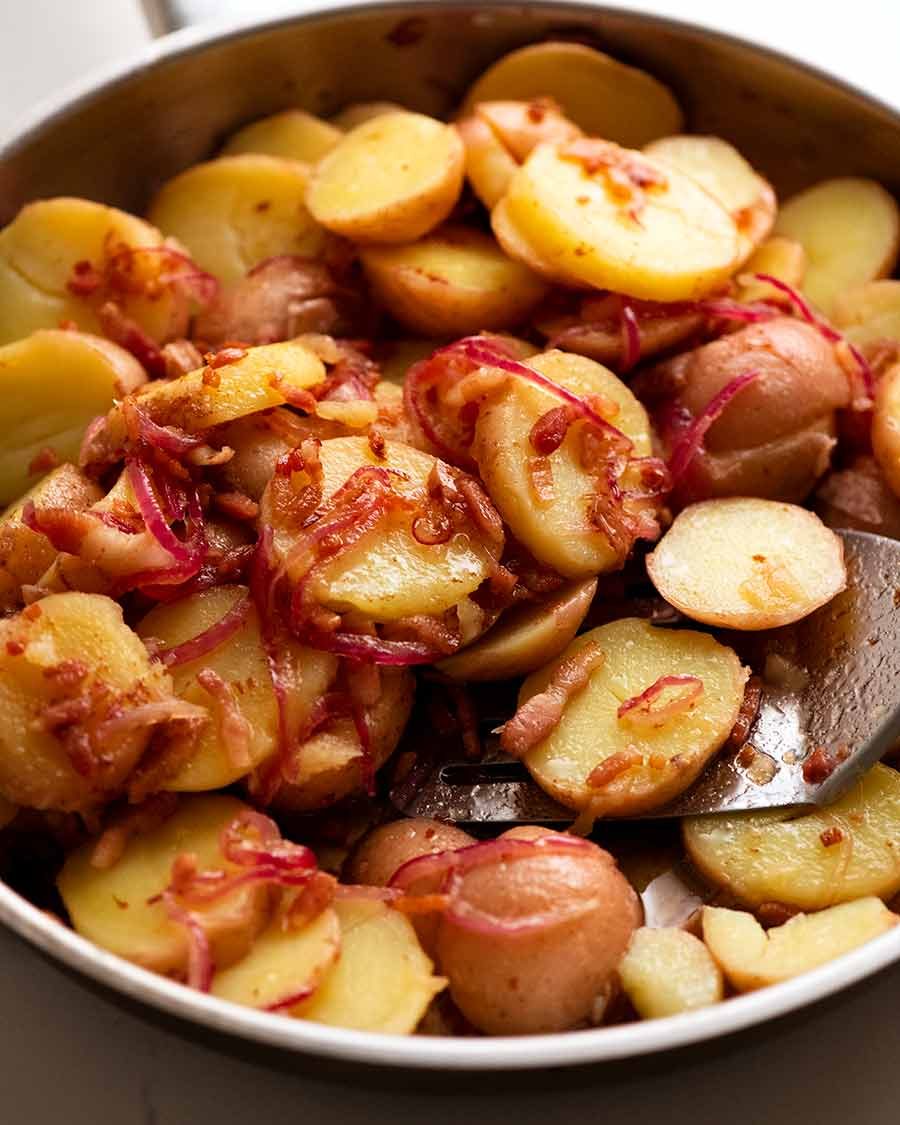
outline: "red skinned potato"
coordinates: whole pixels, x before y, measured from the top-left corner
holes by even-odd
[[[834,528],[848,528],[900,539],[900,500],[889,487],[875,459],[870,456],[858,456],[845,468],[831,473],[824,479],[816,493],[815,508],[825,525]]]

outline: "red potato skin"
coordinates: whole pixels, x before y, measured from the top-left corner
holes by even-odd
[[[815,510],[826,525],[833,528],[847,528],[877,534],[900,540],[900,500],[889,487],[875,459],[870,456],[858,456],[845,468],[832,472],[823,480],[816,493]]]

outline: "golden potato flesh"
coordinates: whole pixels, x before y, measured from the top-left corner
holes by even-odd
[[[377,117],[398,112],[405,112],[404,107],[398,103],[386,101],[372,101],[352,103],[341,110],[330,119],[330,123],[343,132],[347,132],[364,123]]]
[[[647,572],[660,595],[690,618],[707,624],[743,630],[768,629],[798,621],[825,604],[845,588],[847,578],[841,539],[812,513],[798,506],[769,500],[739,497],[701,502],[684,509],[647,559]]]
[[[542,255],[535,247],[534,243],[524,234],[520,226],[511,218],[505,197],[495,205],[491,212],[491,228],[498,242],[508,256],[526,266],[534,273],[547,281],[559,284],[571,289],[589,289],[590,285],[563,268],[558,259],[551,259]]]
[[[222,149],[222,155],[260,154],[307,163],[314,163],[336,146],[342,135],[342,130],[336,126],[299,109],[292,109],[255,121],[239,130],[231,136]]]
[[[143,368],[129,353],[108,340],[78,332],[55,330],[40,330],[0,350],[0,505],[7,505],[19,497],[48,467],[41,468],[42,455],[53,463],[76,461],[86,427],[94,418],[110,409],[114,400],[131,392],[147,380]]]
[[[785,981],[818,967],[887,932],[900,921],[878,898],[868,897],[825,909],[815,914],[798,914],[780,926],[765,931],[753,915],[734,910],[705,906],[703,912],[703,937],[707,947],[724,972],[732,986],[743,993]]]
[[[794,289],[802,290],[807,267],[806,251],[799,242],[781,235],[773,235],[760,244],[746,262],[738,279],[738,299],[748,303],[763,300],[785,303],[785,294],[770,283],[755,279],[754,274],[764,274],[783,282]]]
[[[198,871],[221,871],[234,876],[243,870],[222,857],[219,835],[247,806],[233,797],[214,795],[185,800],[171,817],[148,832],[129,837],[123,855],[112,866],[100,869],[92,865],[93,841],[71,853],[58,877],[58,887],[75,930],[95,944],[145,968],[182,979],[187,973],[189,950],[188,928],[171,918],[163,901],[151,901],[171,884],[173,862],[182,855],[195,856]],[[265,925],[269,910],[269,889],[259,884],[244,884],[210,904],[190,909],[206,933],[215,967],[223,969],[248,953],[255,936]]]
[[[317,221],[334,232],[360,242],[409,242],[422,236],[446,218],[460,194],[464,171],[463,145],[455,128],[423,115],[403,112],[375,117],[352,129],[315,167],[305,201]]]
[[[723,1000],[723,980],[720,968],[702,941],[684,930],[672,928],[653,929],[644,927],[635,932],[625,956],[619,966],[619,973],[623,989],[641,1018],[660,1018],[708,1006]]]
[[[687,788],[729,736],[741,706],[747,674],[735,653],[708,635],[692,631],[656,629],[644,620],[626,617],[578,636],[559,660],[528,678],[520,691],[519,706],[546,688],[558,664],[590,644],[597,645],[606,657],[592,673],[585,688],[568,699],[558,724],[524,755],[524,764],[540,786],[570,808],[588,810],[597,816],[630,815],[658,809]],[[666,677],[679,678],[667,688]]]
[[[896,495],[900,496],[900,365],[895,365],[880,380],[877,391],[872,427],[872,444],[876,459],[888,483]]]
[[[138,723],[105,736],[103,723],[122,711],[170,698],[168,675],[157,665],[151,665],[145,646],[124,622],[121,606],[103,596],[70,592],[51,595],[15,616],[0,621],[0,793],[18,805],[43,809],[84,810],[120,790],[146,747],[152,724]]]
[[[300,162],[259,154],[224,156],[189,168],[165,183],[149,207],[148,217],[166,234],[176,237],[189,251],[196,262],[226,285],[239,281],[251,268],[276,255],[317,256],[324,247],[325,233],[303,205],[310,174]]]
[[[857,786],[832,806],[799,815],[787,809],[751,813],[688,818],[683,821],[684,842],[691,862],[711,884],[722,888],[740,902],[752,908],[771,901],[810,912],[873,894],[887,900],[900,891],[900,774],[885,765],[876,765]]]
[[[844,292],[835,299],[833,310],[833,322],[850,342],[863,348],[881,343],[900,342],[900,280],[875,280]]]
[[[487,122],[476,114],[458,120],[457,128],[465,149],[465,169],[467,178],[475,194],[488,210],[494,208],[505,194],[519,163]]]
[[[458,336],[511,327],[521,322],[544,295],[546,287],[541,280],[524,266],[506,256],[491,237],[479,231],[459,226],[447,226],[414,243],[404,246],[368,248],[362,252],[361,259],[375,297],[406,328],[424,335]]]
[[[846,291],[891,273],[896,263],[900,234],[900,213],[894,199],[876,182],[865,179],[849,177],[824,181],[792,197],[780,208],[775,226],[775,232],[800,242],[806,253],[808,264],[803,291],[827,316],[833,312],[837,301]]]

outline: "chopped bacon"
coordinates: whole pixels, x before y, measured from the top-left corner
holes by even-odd
[[[161,352],[165,366],[165,378],[173,379],[196,370],[203,366],[203,359],[200,352],[190,340],[181,337],[162,346]]]
[[[646,204],[647,191],[666,189],[668,182],[666,176],[650,162],[639,154],[608,141],[595,138],[582,137],[571,141],[560,149],[560,157],[579,163],[590,176],[602,171],[605,175],[610,193],[627,207],[628,217],[637,222]]]
[[[549,410],[539,417],[530,431],[529,438],[531,445],[540,456],[547,457],[556,451],[562,443],[574,418],[568,405],[562,405]]]
[[[213,492],[212,501],[214,507],[228,517],[241,521],[254,522],[259,514],[259,504],[249,497],[238,491]]]
[[[811,785],[817,785],[827,780],[833,773],[850,755],[849,746],[841,745],[834,749],[823,746],[819,746],[803,761],[802,772],[804,780]]]
[[[832,825],[821,832],[819,838],[824,848],[829,848],[841,843],[844,838],[843,832],[836,825]]]
[[[639,727],[658,727],[664,725],[673,718],[691,709],[704,691],[703,680],[695,675],[679,674],[668,674],[660,677],[641,693],[624,701],[617,709],[617,718]]]
[[[756,718],[762,698],[762,682],[760,677],[754,675],[748,679],[738,716],[728,738],[728,744],[733,747],[738,748],[742,747],[748,739],[750,730]]]
[[[152,378],[165,378],[167,371],[166,361],[159,346],[141,327],[137,322],[124,314],[118,304],[112,301],[108,301],[99,308],[97,316],[104,333],[107,337],[133,355]]]
[[[602,762],[592,770],[587,779],[587,785],[593,789],[601,789],[607,787],[620,776],[633,768],[643,764],[643,756],[633,747],[629,747],[625,750],[616,752]]]
[[[448,692],[453,703],[466,757],[472,760],[479,760],[482,755],[482,747],[478,724],[478,715],[470,693],[463,685],[455,684],[448,684]]]
[[[197,675],[197,684],[214,699],[218,706],[218,734],[230,764],[236,769],[248,769],[252,761],[250,752],[253,734],[250,723],[242,711],[235,697],[235,686],[227,682],[211,668],[204,668]]]
[[[106,828],[95,844],[91,854],[90,863],[95,869],[106,870],[115,865],[123,855],[128,841],[132,836],[145,834],[159,826],[175,812],[178,804],[178,794],[171,792],[160,792],[148,797],[143,803],[129,808],[116,818],[115,822]]]

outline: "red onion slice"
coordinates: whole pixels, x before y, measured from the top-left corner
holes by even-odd
[[[682,674],[669,674],[658,678],[652,685],[639,694],[624,701],[617,709],[617,718],[621,720],[626,719],[634,725],[655,727],[690,709],[704,691],[703,679],[694,675]],[[668,688],[681,689],[668,703],[657,705],[657,700]]]
[[[670,479],[673,484],[680,480],[701,448],[706,434],[714,422],[718,419],[735,396],[759,377],[760,371],[751,371],[736,377],[727,384],[714,396],[703,410],[692,422],[671,453],[668,464]]]
[[[204,927],[193,913],[179,905],[172,892],[167,890],[160,897],[163,905],[171,920],[185,928],[188,940],[188,967],[187,986],[202,992],[209,992],[213,980],[214,967],[209,940]]]
[[[126,474],[135,497],[138,509],[150,533],[164,550],[171,555],[175,562],[183,565],[186,571],[191,571],[183,577],[189,577],[201,567],[203,552],[199,542],[181,541],[169,527],[145,467],[137,458],[130,458],[126,466]],[[200,515],[200,504],[195,489],[192,495],[188,492],[188,502],[193,509],[190,515],[197,522]]]
[[[220,647],[238,631],[246,621],[252,605],[250,597],[243,597],[217,622],[196,636],[178,645],[158,652],[155,658],[169,668],[177,667],[206,655]]]

